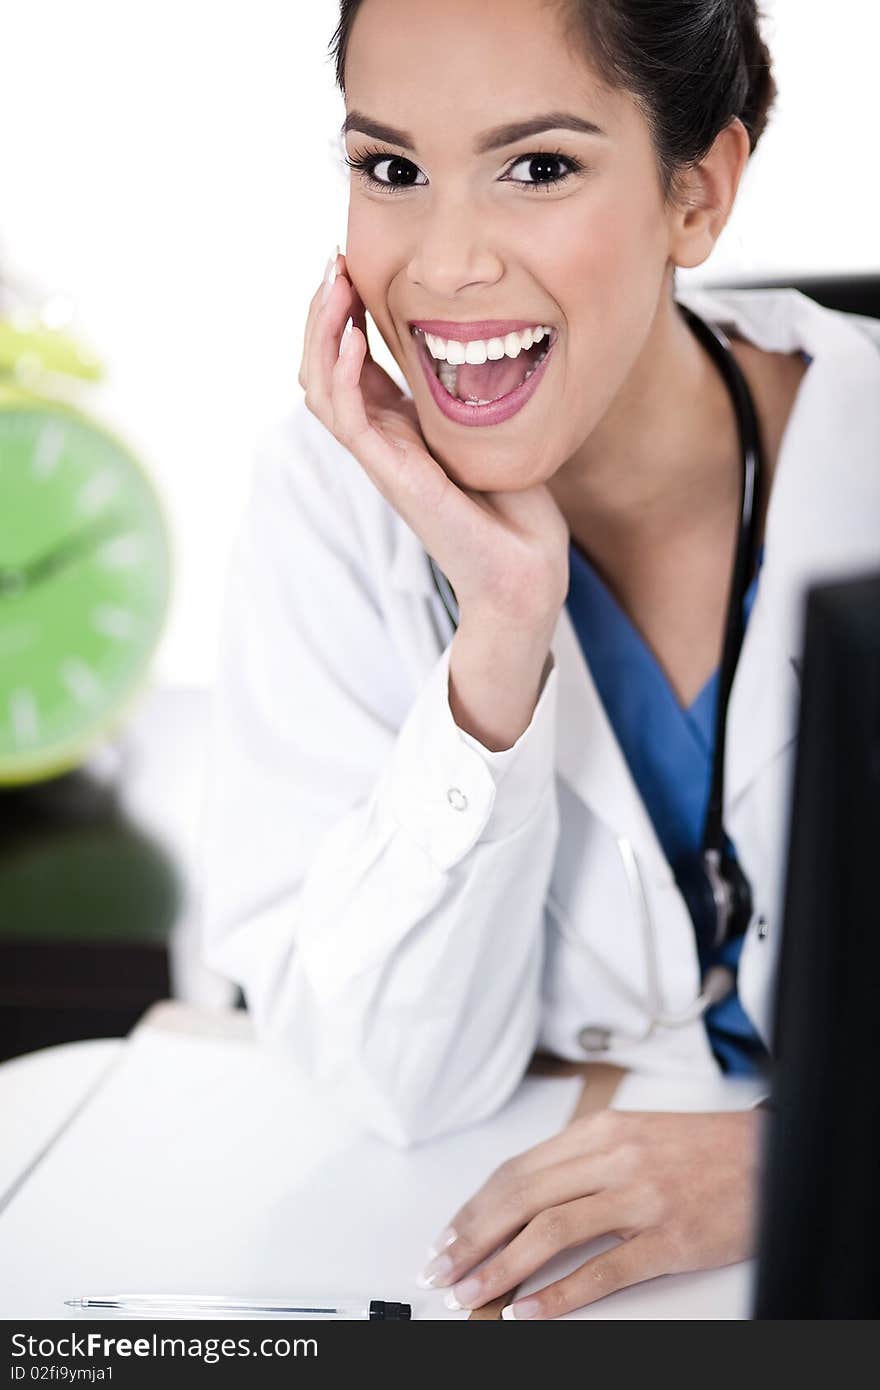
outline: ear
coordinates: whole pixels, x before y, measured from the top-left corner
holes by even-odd
[[[670,256],[674,265],[689,268],[699,266],[709,257],[730,215],[750,152],[749,135],[742,121],[735,117],[718,135],[706,156],[697,164],[685,170],[679,177],[671,225]]]

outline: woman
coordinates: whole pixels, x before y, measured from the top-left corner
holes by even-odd
[[[723,229],[775,94],[752,0],[483,0],[345,0],[334,40],[352,179],[346,257],[336,256],[309,309],[300,375],[306,402],[268,443],[231,579],[216,705],[206,850],[208,960],[242,984],[259,1035],[301,1060],[389,1141],[405,1144],[466,1126],[498,1109],[516,1088],[535,1050],[684,1077],[762,1070],[767,1059],[770,986],[779,927],[787,792],[797,714],[800,600],[806,583],[873,564],[880,540],[880,356],[865,327],[792,292],[676,293],[675,267],[702,265]],[[471,1308],[513,1288],[555,1250],[611,1231],[625,1239],[506,1315],[549,1317],[652,1274],[731,1262],[749,1252],[759,1117],[755,1113],[600,1115],[509,1163],[452,1219],[423,1278]],[[722,809],[727,868],[744,872],[749,895],[716,939],[687,907],[678,860],[699,851],[710,796],[722,639],[748,618],[727,715]],[[731,581],[744,501],[743,448],[731,391],[698,321],[722,326],[757,413],[762,468],[743,593]],[[369,356],[365,313],[369,311],[411,391],[401,390]]]

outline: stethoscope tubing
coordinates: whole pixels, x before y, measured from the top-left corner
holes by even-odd
[[[726,716],[735,673],[744,635],[744,600],[754,569],[757,547],[757,530],[759,495],[762,478],[762,453],[757,418],[748,386],[732,351],[730,341],[720,328],[702,319],[684,305],[678,305],[694,333],[712,357],[727,386],[736,414],[742,454],[742,481],[740,519],[728,604],[720,668],[715,724],[713,770],[703,836],[703,849],[721,853],[724,847],[723,804]]]
[[[620,996],[648,1019],[648,1026],[640,1035],[628,1034],[617,1028],[611,1030],[615,1038],[635,1043],[647,1040],[658,1028],[675,1029],[689,1026],[698,1021],[706,1011],[730,993],[734,983],[733,974],[724,966],[707,972],[701,992],[689,1006],[679,1011],[670,1011],[665,1008],[660,987],[655,932],[637,859],[630,841],[624,836],[614,836],[622,860],[632,900],[635,905],[642,939],[647,979],[648,995],[644,996],[635,991],[576,930],[552,890],[548,890],[545,901],[558,934],[591,962]]]

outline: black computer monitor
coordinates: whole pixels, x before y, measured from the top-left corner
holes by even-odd
[[[801,710],[793,794],[783,935],[777,980],[773,1094],[766,1139],[754,1316],[761,1318],[876,1318],[880,1313],[880,574],[812,589],[807,597]]]

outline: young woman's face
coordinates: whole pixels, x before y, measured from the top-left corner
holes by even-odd
[[[643,349],[667,284],[671,234],[647,122],[631,96],[605,87],[566,42],[557,5],[529,0],[363,0],[352,27],[345,68],[348,158],[371,156],[373,179],[352,170],[346,256],[351,278],[410,386],[427,446],[457,482],[479,490],[515,490],[549,479],[589,436],[620,390]],[[458,339],[504,337],[484,330],[488,320],[552,328],[552,346],[523,407],[499,423],[469,425],[448,417],[435,401],[412,324],[426,319],[456,324]],[[549,341],[546,336],[519,359],[477,373],[481,400],[509,391]],[[498,128],[549,116],[546,129],[513,138]],[[397,138],[376,138],[370,124],[393,128]],[[572,117],[601,131],[565,128]],[[455,385],[460,397],[474,393]]]

